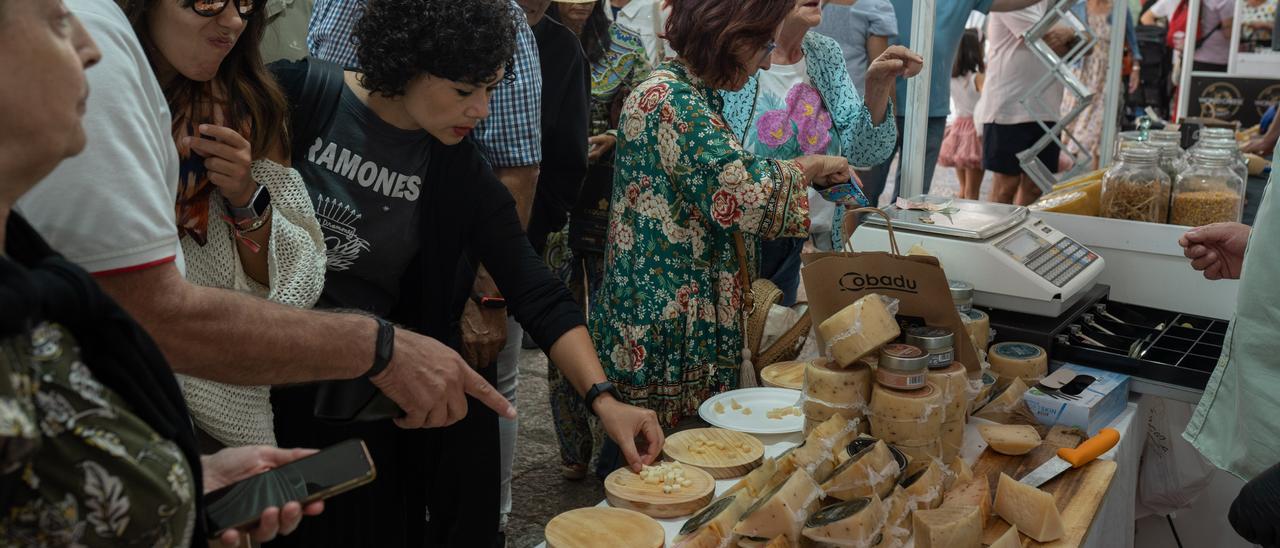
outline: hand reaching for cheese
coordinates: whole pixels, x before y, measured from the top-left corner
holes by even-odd
[[[644,466],[652,464],[661,453],[665,439],[656,415],[653,411],[626,404],[615,399],[610,394],[603,394],[593,402],[594,411],[600,419],[605,431],[618,446],[629,467],[633,472],[640,473]]]

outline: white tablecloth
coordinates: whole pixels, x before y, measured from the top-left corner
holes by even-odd
[[[1146,436],[1139,422],[1134,420],[1137,412],[1137,405],[1130,402],[1125,410],[1109,426],[1121,432],[1121,441],[1117,446],[1099,458],[1117,461],[1118,466],[1116,474],[1086,537],[1085,548],[1095,548],[1132,547],[1134,536],[1134,518],[1138,471],[1138,459]],[[775,457],[804,440],[799,432],[791,434],[756,436],[765,444],[765,457]],[[986,445],[977,431],[977,424],[984,421],[975,419],[966,426],[965,445],[960,455],[970,464],[976,462]],[[658,520],[666,532],[669,544],[688,517],[674,519]],[[717,497],[739,480],[735,479],[717,481],[715,493]],[[597,506],[608,506],[607,501],[603,501]]]

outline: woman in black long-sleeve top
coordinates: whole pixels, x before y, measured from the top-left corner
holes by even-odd
[[[293,105],[292,163],[306,181],[328,246],[328,271],[320,306],[361,310],[384,316],[458,349],[461,329],[475,328],[477,305],[470,299],[471,265],[484,263],[516,317],[580,392],[593,398],[593,408],[612,438],[630,449],[631,465],[651,462],[661,448],[662,434],[652,413],[622,403],[606,392],[605,378],[577,304],[536,255],[519,223],[513,200],[465,135],[488,114],[489,92],[502,82],[514,50],[514,23],[506,0],[370,0],[354,33],[363,73],[350,72],[313,60],[272,67]],[[291,538],[298,546],[341,545],[382,546],[418,545],[424,537],[434,544],[487,546],[497,532],[498,459],[496,414],[472,400],[465,420],[444,428],[402,431],[389,420],[347,425],[320,422],[311,415],[317,398],[314,386],[274,390],[277,435],[283,445],[305,442],[321,445],[353,436],[367,440],[380,476],[372,486],[328,500],[326,520],[307,523]],[[638,434],[648,440],[642,454],[634,448]],[[493,368],[481,371],[492,381]]]

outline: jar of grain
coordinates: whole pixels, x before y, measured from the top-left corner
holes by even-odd
[[[1170,178],[1160,167],[1158,149],[1145,144],[1132,144],[1120,152],[1120,161],[1109,168],[1104,176],[1101,194],[1100,217],[1156,223],[1167,223],[1171,185]]]
[[[1244,182],[1234,168],[1234,158],[1231,150],[1219,147],[1205,146],[1196,149],[1192,154],[1189,168],[1179,176],[1173,192],[1173,202],[1170,224],[1200,226],[1220,222],[1237,222],[1241,220],[1243,208]]]

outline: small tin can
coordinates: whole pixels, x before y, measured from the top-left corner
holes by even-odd
[[[905,373],[922,372],[928,368],[928,354],[921,348],[908,344],[891,343],[886,345],[881,349],[879,361],[877,365],[878,369],[889,369]]]
[[[908,329],[905,339],[906,343],[919,348],[928,354],[927,367],[933,369],[947,368],[954,360],[954,334],[950,329],[943,327],[923,326]]]
[[[900,390],[915,390],[927,386],[927,369],[914,372],[904,372],[881,367],[876,369],[876,379],[878,383],[885,387]]]
[[[969,311],[972,307],[974,293],[975,287],[967,281],[950,279],[948,280],[950,292],[955,308],[961,313]]]

